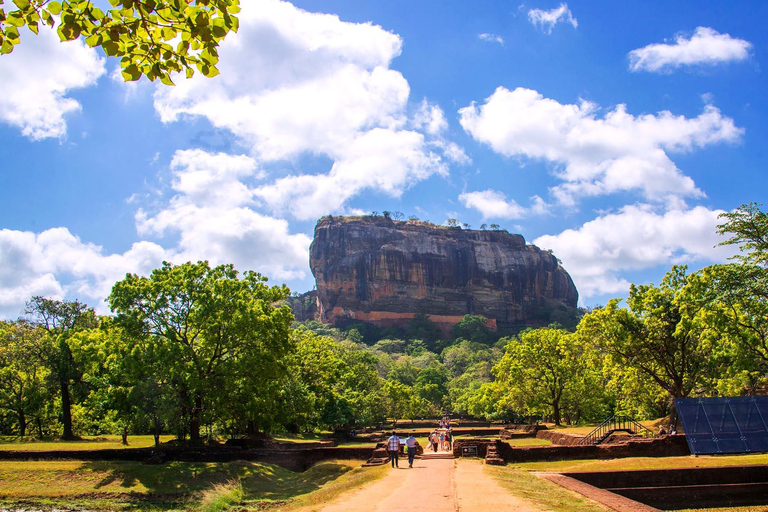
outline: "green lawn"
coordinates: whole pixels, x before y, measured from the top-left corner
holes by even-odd
[[[53,450],[68,450],[73,451],[107,449],[143,448],[154,446],[154,437],[150,435],[144,435],[128,436],[128,446],[122,445],[120,436],[114,435],[105,435],[103,436],[84,436],[81,440],[73,441],[28,439],[23,441],[7,436],[0,437],[0,450],[46,451]],[[161,443],[173,440],[174,436],[161,436]]]
[[[229,463],[187,463],[175,462],[162,465],[149,465],[132,462],[48,461],[0,462],[0,506],[59,506],[92,508],[101,510],[152,509],[193,509],[204,499],[208,501],[236,486],[242,490],[237,500],[240,505],[258,509],[271,505],[298,507],[334,495],[383,475],[381,471],[360,470],[361,462],[339,460],[319,463],[303,473],[289,471],[271,464],[241,461]]]

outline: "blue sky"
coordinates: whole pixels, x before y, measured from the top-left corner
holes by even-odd
[[[241,29],[222,44],[219,78],[177,79],[173,89],[144,81],[126,84],[115,73],[116,63],[77,42],[61,44],[50,31],[24,37],[21,45],[0,60],[0,317],[15,318],[32,295],[79,299],[107,312],[104,300],[112,284],[128,272],[147,273],[164,261],[208,260],[260,272],[300,293],[313,287],[307,252],[316,219],[323,215],[391,210],[440,224],[453,217],[476,228],[493,222],[556,254],[577,283],[583,305],[593,306],[626,294],[629,283],[658,282],[672,264],[687,263],[692,269],[727,259],[731,250],[717,246],[717,215],[749,201],[765,202],[768,134],[765,68],[767,3],[757,2],[532,2],[383,2],[242,0]]]

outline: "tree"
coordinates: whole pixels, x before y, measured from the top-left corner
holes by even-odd
[[[127,81],[138,80],[143,75],[153,81],[159,78],[165,85],[174,85],[169,75],[184,70],[188,79],[197,70],[207,77],[217,76],[218,46],[227,34],[238,29],[240,21],[233,15],[239,12],[239,0],[108,0],[113,8],[105,12],[90,1],[12,0],[17,9],[5,11],[0,0],[0,54],[11,53],[20,40],[20,28],[25,27],[37,35],[41,25],[55,27],[62,42],[82,38],[89,47],[100,47],[107,56],[120,58],[123,78]]]
[[[653,285],[631,285],[626,309],[619,307],[619,300],[612,298],[604,308],[596,309],[584,316],[578,330],[581,337],[594,341],[620,365],[635,368],[667,392],[670,398],[681,398],[689,396],[692,392],[703,393],[710,383],[708,379],[715,373],[718,363],[727,364],[718,359],[708,338],[703,334],[701,325],[694,320],[700,307],[687,300],[688,295],[683,293],[688,279],[685,266],[673,266],[658,287]]]
[[[493,230],[500,230],[500,225],[493,223],[492,222],[489,226],[490,229]]]
[[[747,377],[742,392],[754,393],[768,372],[768,214],[761,211],[757,203],[750,203],[741,206],[732,212],[720,215],[728,221],[718,226],[718,233],[731,236],[720,245],[738,245],[742,253],[735,256],[736,263],[708,266],[692,276],[687,287],[689,302],[695,306],[698,319],[716,336],[732,341],[736,345],[735,364],[728,370],[736,370]]]
[[[447,218],[446,225],[449,227],[460,227],[461,225],[460,221],[457,219],[453,218],[449,218],[448,220]]]
[[[496,337],[491,329],[487,325],[488,319],[482,316],[468,314],[463,317],[461,321],[454,326],[453,333],[455,338],[460,338],[471,341],[490,345],[496,341]]]
[[[275,305],[290,294],[286,287],[268,287],[266,278],[255,272],[249,271],[240,276],[231,264],[211,268],[206,261],[175,266],[166,262],[147,277],[129,274],[114,286],[108,299],[111,310],[117,314],[117,322],[132,336],[149,338],[165,377],[164,381],[173,388],[181,408],[178,415],[187,419],[187,428],[191,441],[198,441],[204,413],[212,417],[223,411],[233,412],[231,401],[236,401],[237,410],[249,424],[249,430],[256,430],[265,422],[263,402],[268,398],[271,387],[285,372],[284,357],[293,347],[289,332],[292,315],[289,307]]]
[[[384,405],[384,410],[387,417],[393,419],[394,425],[396,425],[398,420],[410,415],[413,403],[413,391],[411,387],[397,381],[391,380],[386,380],[382,387],[382,394]]]
[[[510,341],[506,346],[506,352],[493,371],[506,396],[505,401],[516,405],[518,409],[531,415],[550,414],[557,426],[562,423],[564,405],[573,410],[589,398],[588,393],[600,393],[601,386],[595,384],[595,377],[600,372],[589,364],[594,358],[588,346],[579,342],[578,338],[564,330],[551,328],[540,328],[523,331],[517,340]]]
[[[23,321],[13,322],[0,322],[0,409],[9,411],[15,415],[19,436],[23,438],[26,434],[28,426],[36,417],[39,421],[45,402],[50,400],[45,388],[45,381],[49,372],[36,355],[36,348],[41,344],[40,340],[45,334],[42,330]]]
[[[732,212],[721,214],[720,217],[728,220],[717,227],[720,235],[732,235],[729,239],[719,245],[738,245],[743,254],[735,256],[739,261],[764,267],[768,264],[768,213],[762,212],[758,203],[743,204]]]
[[[98,327],[98,320],[93,309],[78,301],[61,301],[35,296],[26,304],[26,313],[31,316],[31,323],[45,330],[46,335],[36,349],[37,357],[47,365],[52,379],[58,384],[61,404],[60,418],[63,426],[62,438],[66,440],[75,439],[72,424],[72,386],[80,382],[82,377],[82,365],[75,359],[70,342],[72,336],[81,331]]]

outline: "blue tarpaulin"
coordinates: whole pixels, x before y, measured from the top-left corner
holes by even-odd
[[[682,422],[691,454],[745,453],[760,452],[768,452],[768,396],[689,398],[674,400],[679,418]]]

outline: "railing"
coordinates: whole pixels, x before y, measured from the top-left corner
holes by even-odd
[[[653,432],[630,417],[624,416],[613,416],[607,419],[582,439],[578,444],[590,444],[595,445],[599,444],[614,432],[618,431],[627,432],[634,435],[641,435],[645,437],[654,437]]]

